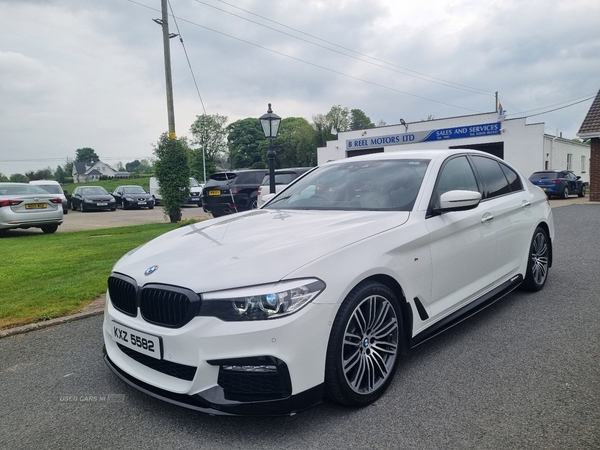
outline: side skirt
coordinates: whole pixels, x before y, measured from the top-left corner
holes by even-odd
[[[413,348],[434,337],[446,330],[456,325],[499,300],[503,297],[511,292],[523,282],[523,277],[520,273],[481,297],[473,301],[464,307],[452,314],[446,317],[420,333],[413,337],[410,342],[410,347]]]

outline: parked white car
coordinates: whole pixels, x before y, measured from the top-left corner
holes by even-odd
[[[279,193],[289,185],[289,184],[312,168],[308,167],[280,169],[274,171],[275,187],[275,193]],[[257,207],[261,207],[265,203],[264,196],[270,194],[270,175],[267,173],[264,177],[261,184],[258,189],[257,196]]]
[[[204,185],[199,183],[194,177],[190,177],[190,190],[189,197],[186,204],[193,204],[201,207],[202,203],[201,198]],[[160,193],[159,183],[157,177],[151,177],[149,181],[149,193],[153,196],[155,205],[158,205],[162,203],[162,197]]]
[[[61,184],[54,180],[33,180],[28,183],[40,187],[49,193],[54,194],[60,196],[62,200],[63,214],[68,214],[68,201],[61,185]]]
[[[503,161],[488,154],[470,150],[431,150],[382,153],[329,162],[304,176],[259,209],[194,224],[174,230],[126,254],[115,266],[109,280],[103,329],[107,364],[123,381],[148,394],[179,405],[214,414],[289,415],[321,402],[324,396],[343,405],[364,406],[377,400],[390,385],[404,353],[521,286],[536,292],[544,287],[552,261],[554,230],[552,212],[545,194]]]

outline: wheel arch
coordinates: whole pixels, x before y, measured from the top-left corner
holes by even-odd
[[[538,227],[542,228],[546,233],[548,237],[549,245],[549,255],[548,268],[552,267],[553,259],[553,243],[548,224],[546,222],[542,222],[538,224]]]
[[[410,348],[410,342],[412,337],[413,321],[413,315],[411,307],[407,301],[402,287],[395,278],[385,274],[376,274],[368,277],[360,282],[373,281],[383,284],[391,290],[398,299],[401,312],[402,330],[401,355],[408,355]]]

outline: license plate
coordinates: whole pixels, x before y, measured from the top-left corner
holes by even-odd
[[[113,321],[112,324],[112,339],[116,342],[138,352],[157,359],[162,359],[161,350],[161,338],[156,336],[151,335],[135,330]]]
[[[47,204],[43,203],[34,203],[30,204],[26,204],[25,207],[27,209],[45,209],[47,208]]]
[[[194,197],[190,199],[190,200],[194,202],[198,202],[199,200],[199,198]]]
[[[107,203],[105,202],[101,202],[97,203],[97,206],[107,206]]]
[[[147,202],[143,201],[139,201],[138,204],[139,205],[146,205]]]
[[[212,190],[210,191],[209,192],[209,196],[218,196],[222,193],[221,192],[220,190]]]

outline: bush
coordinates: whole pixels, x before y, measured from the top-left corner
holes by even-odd
[[[181,221],[181,205],[185,203],[189,196],[190,183],[189,182],[190,172],[187,162],[187,158],[188,150],[184,140],[170,139],[165,132],[159,139],[158,145],[155,149],[155,153],[158,158],[155,163],[155,173],[159,183],[162,197],[163,210],[172,224]]]

